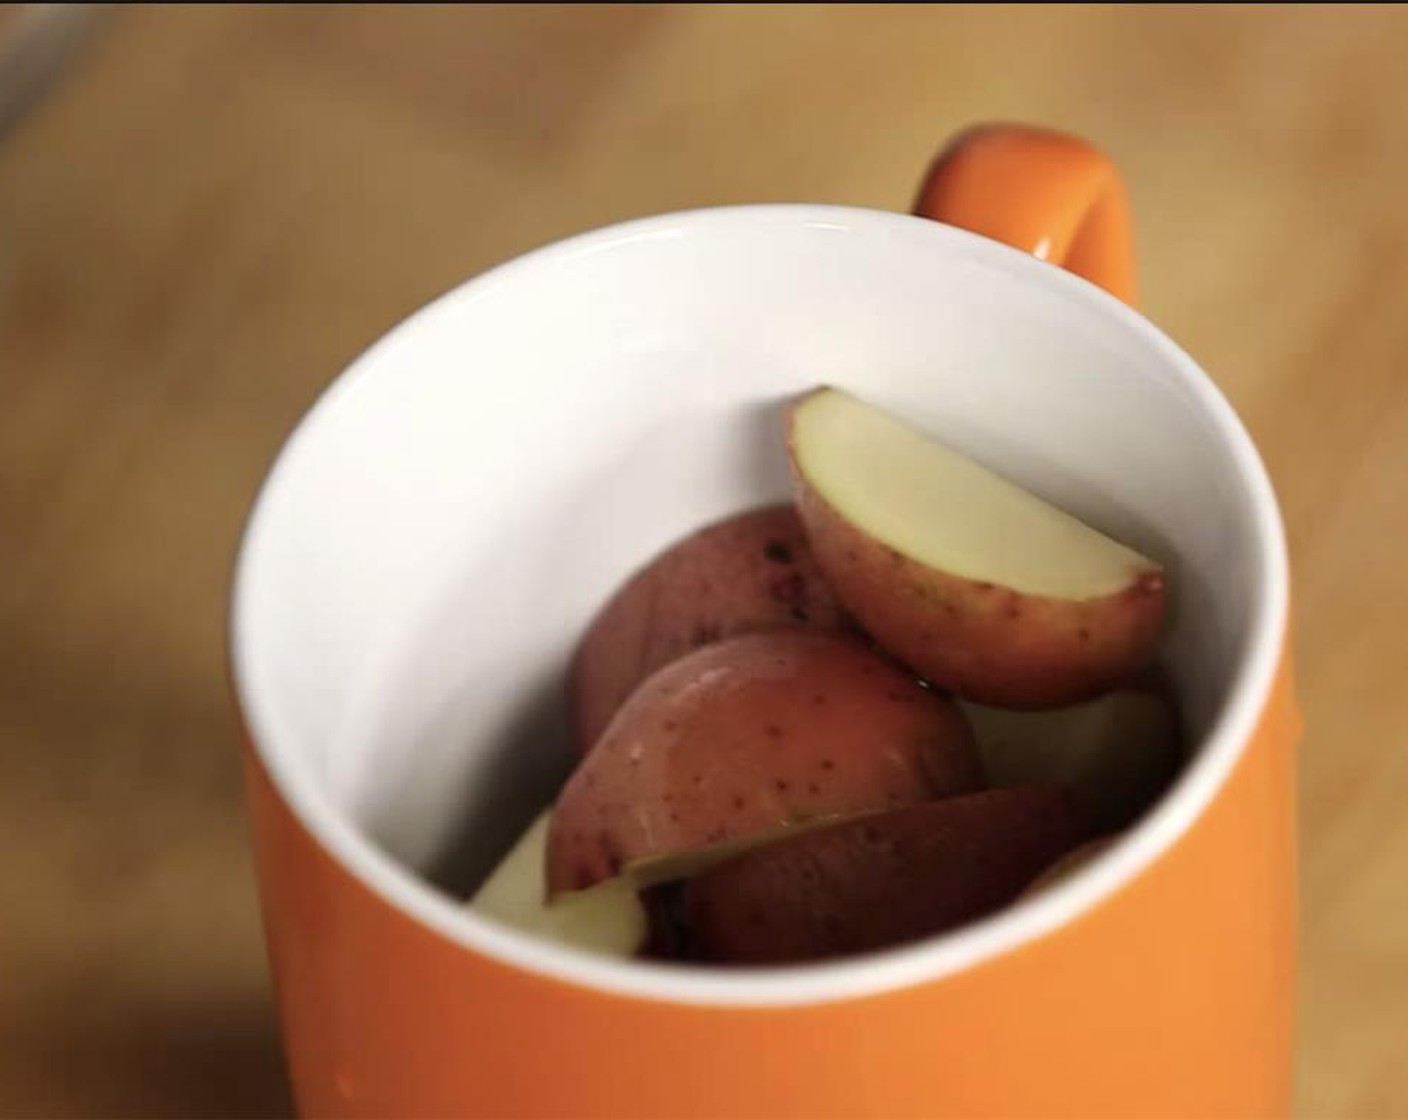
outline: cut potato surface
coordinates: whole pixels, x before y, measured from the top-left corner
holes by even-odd
[[[1153,691],[1121,690],[1066,708],[1036,712],[1000,710],[969,703],[962,705],[974,731],[990,782],[995,786],[1050,784],[1066,788],[1079,810],[1098,832],[1111,832],[1126,827],[1148,810],[1176,776],[1183,756],[1174,709],[1163,696]]]
[[[1026,594],[1077,600],[1105,597],[1126,588],[1139,573],[1159,570],[1157,563],[1089,526],[973,460],[941,444],[885,412],[841,390],[825,389],[812,394],[795,409],[792,439],[798,467],[824,500],[853,516],[878,541],[923,564],[960,577],[994,583]]]
[[[548,902],[545,870],[550,811],[546,811],[537,818],[471,899],[470,906],[478,913],[527,934],[578,948],[620,957],[632,957],[644,943],[647,931],[646,913],[638,897],[634,883],[622,878],[609,879],[587,890],[562,894]]]
[[[859,811],[820,814],[802,819],[790,819],[784,823],[737,835],[729,839],[659,855],[638,858],[625,863],[623,875],[643,888],[690,879],[714,867],[761,847],[820,828],[871,815],[882,810],[868,809]]]

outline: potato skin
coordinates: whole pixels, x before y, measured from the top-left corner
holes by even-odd
[[[776,505],[744,512],[709,525],[667,548],[625,583],[595,617],[575,653],[569,677],[569,697],[575,745],[582,755],[591,749],[614,714],[638,684],[656,670],[703,644],[744,633],[791,628],[844,631],[848,621],[819,571],[797,513],[791,505]]]
[[[949,575],[915,561],[859,530],[810,485],[798,468],[789,426],[789,457],[797,507],[818,566],[842,604],[877,643],[924,678],[963,697],[992,706],[1025,709],[1062,706],[1093,697],[1134,677],[1152,660],[1161,636],[1166,601],[1163,571],[1142,572],[1127,588],[1111,596],[1079,601],[1024,594],[1001,586]]]
[[[917,683],[910,675],[856,640],[800,630],[745,635],[710,644],[661,669],[634,692],[564,787],[554,808],[548,848],[549,893],[583,888],[616,874],[633,861],[683,852],[821,818],[874,811],[980,788],[984,779],[972,735],[955,703]]]
[[[1082,830],[1065,796],[1053,787],[1027,787],[979,792],[848,821],[759,848],[711,870],[685,885],[684,909],[694,951],[702,961],[739,964],[790,964],[888,948],[931,936],[988,913],[1012,901],[1033,880],[1082,839]]]

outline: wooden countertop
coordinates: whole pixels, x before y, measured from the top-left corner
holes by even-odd
[[[1123,166],[1136,204],[1145,310],[1212,370],[1258,438],[1284,502],[1294,554],[1300,681],[1309,728],[1301,757],[1304,919],[1299,1112],[1304,1116],[1408,1117],[1408,686],[1408,372],[1408,11],[1386,9],[568,8],[289,8],[134,8],[121,14],[52,96],[0,141],[0,884],[0,1114],[266,1116],[288,1111],[242,821],[235,730],[222,676],[223,606],[233,544],[262,471],[292,422],[350,357],[400,316],[467,275],[546,240],[629,216],[721,202],[808,200],[903,208],[935,147],[963,124],[998,117],[1054,124],[1092,137]]]

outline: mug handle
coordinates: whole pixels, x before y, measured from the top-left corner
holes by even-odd
[[[1136,292],[1130,206],[1125,187],[1111,160],[1081,139],[1052,130],[1013,124],[992,124],[973,127],[957,135],[929,167],[913,209],[915,214],[976,232],[1026,251],[1088,279],[1133,306]]]

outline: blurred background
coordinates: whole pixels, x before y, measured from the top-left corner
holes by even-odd
[[[975,120],[1014,119],[1069,128],[1107,149],[1125,173],[1136,209],[1144,310],[1213,372],[1258,439],[1284,503],[1293,553],[1300,682],[1309,728],[1302,752],[1303,953],[1298,1111],[1302,1117],[1408,1117],[1408,811],[1408,689],[1398,675],[1408,667],[1408,313],[1408,12],[1391,8],[819,7],[134,7],[107,13],[0,4],[0,898],[0,1114],[35,1116],[276,1116],[289,1112],[242,819],[236,731],[223,670],[225,592],[241,520],[283,435],[340,368],[388,326],[447,287],[509,256],[593,225],[684,207],[783,199],[906,209],[923,168],[947,136]]]

